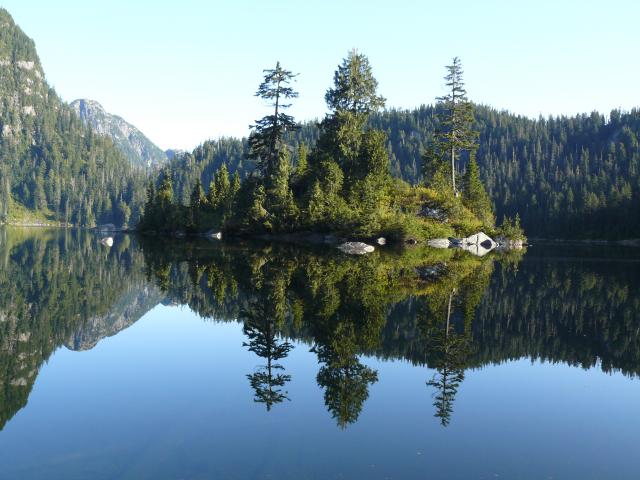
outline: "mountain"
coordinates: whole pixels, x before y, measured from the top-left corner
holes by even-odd
[[[528,236],[555,238],[594,238],[617,239],[640,237],[640,110],[634,109],[628,112],[612,111],[608,117],[597,113],[565,117],[532,119],[480,105],[475,105],[475,127],[479,134],[477,159],[485,186],[492,199],[498,219],[519,214]],[[370,126],[383,130],[388,136],[387,146],[393,175],[413,183],[422,182],[421,158],[437,126],[436,107],[429,105],[410,110],[390,110],[372,115]],[[171,162],[176,198],[186,203],[197,177],[206,188],[215,172],[224,162],[232,173],[237,170],[245,177],[255,166],[246,158],[247,144],[245,139],[224,138],[205,142],[191,153],[176,156]],[[319,131],[316,122],[308,122],[289,137],[288,142],[292,148],[292,160],[296,162],[297,146],[302,142],[312,147],[318,139]],[[463,158],[459,168],[463,170],[467,159]]]
[[[100,103],[86,99],[74,100],[70,105],[84,122],[99,134],[110,138],[119,149],[130,161],[133,166],[148,168],[162,166],[167,160],[167,154],[154,144],[138,129],[120,117],[106,112]]]
[[[135,222],[143,202],[145,174],[134,169],[110,139],[96,134],[80,120],[73,109],[62,101],[47,83],[34,43],[15,23],[7,11],[0,8],[0,131],[0,222],[24,223],[26,217],[31,222],[61,222],[89,226],[99,223],[112,223],[119,225]]]

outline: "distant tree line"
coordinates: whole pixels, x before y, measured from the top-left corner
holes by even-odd
[[[544,237],[583,238],[636,238],[640,236],[640,109],[625,112],[614,110],[607,117],[597,113],[567,117],[531,119],[475,104],[473,129],[479,133],[475,157],[481,178],[499,223],[507,216],[513,221],[518,214],[523,227],[529,235]],[[371,113],[367,123],[386,134],[385,148],[388,153],[391,175],[417,185],[424,181],[422,159],[432,142],[439,125],[438,116],[441,106],[421,106],[413,110],[391,110]],[[254,163],[246,159],[247,141],[226,138],[221,145],[216,142],[207,142],[203,145],[216,152],[215,161],[202,156],[193,162],[193,178],[201,171],[204,177],[224,163],[244,177],[255,168]],[[299,144],[311,149],[318,141],[320,130],[316,123],[304,123],[300,129],[289,134],[292,163],[297,164]],[[185,179],[190,175],[175,167],[177,191],[190,191],[193,179]],[[460,172],[465,172],[470,159],[466,152],[459,159]]]

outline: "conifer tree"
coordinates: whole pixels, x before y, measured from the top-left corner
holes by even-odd
[[[319,140],[319,148],[335,159],[347,177],[351,177],[353,171],[358,169],[358,160],[363,131],[370,114],[385,106],[385,98],[377,94],[378,83],[373,74],[368,58],[354,49],[350,51],[334,74],[333,87],[326,92],[325,100],[331,112],[321,123],[322,134]]]
[[[465,206],[470,209],[485,226],[493,226],[495,222],[495,218],[492,209],[492,203],[481,181],[479,170],[474,153],[473,152],[463,178],[463,192],[462,199]]]
[[[454,57],[452,64],[446,67],[448,73],[444,78],[448,93],[437,99],[439,103],[437,115],[439,124],[432,144],[425,154],[423,172],[437,175],[448,170],[451,177],[451,187],[455,197],[459,194],[456,182],[456,161],[462,151],[472,152],[476,150],[478,134],[473,128],[473,105],[467,98],[464,86],[462,65],[458,57]],[[425,178],[425,181],[430,182],[431,178]]]
[[[286,101],[298,97],[298,93],[290,85],[297,75],[281,67],[278,61],[274,69],[264,70],[264,79],[255,95],[268,102],[269,106],[274,108],[273,114],[268,115],[255,122],[251,127],[253,131],[249,138],[249,157],[257,162],[257,170],[266,178],[270,178],[278,168],[279,159],[283,149],[283,138],[285,133],[299,128],[292,116],[283,112],[292,105]]]

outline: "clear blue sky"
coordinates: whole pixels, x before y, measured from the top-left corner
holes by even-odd
[[[265,114],[265,107],[253,95],[261,79],[262,69],[272,67],[278,59],[286,68],[300,73],[297,84],[301,95],[291,112],[300,120],[321,117],[325,112],[324,93],[330,85],[334,69],[351,47],[368,55],[388,106],[408,108],[431,102],[442,93],[443,66],[459,55],[465,69],[468,94],[475,101],[528,116],[628,109],[640,105],[640,27],[640,1],[576,1],[436,1],[312,1],[257,0],[253,1],[157,0],[0,0],[24,31],[34,39],[49,82],[67,102],[85,97],[99,101],[105,108],[136,125],[162,148],[192,148],[206,139],[227,135],[247,135],[249,123]]]

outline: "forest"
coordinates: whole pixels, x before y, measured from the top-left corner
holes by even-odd
[[[498,222],[504,217],[519,214],[524,229],[528,236],[576,239],[619,239],[640,237],[640,110],[613,111],[607,116],[596,112],[568,117],[556,117],[532,119],[481,105],[474,105],[474,128],[479,134],[476,157],[482,181],[490,197]],[[389,154],[392,175],[416,185],[423,181],[421,158],[436,130],[438,105],[424,105],[412,110],[389,110],[373,113],[367,122],[387,134],[386,148]],[[215,171],[224,163],[231,174],[238,172],[243,177],[253,170],[254,164],[246,158],[247,140],[225,138],[206,142],[193,152],[176,159],[172,169],[176,196],[186,203],[196,177],[200,175],[206,185]],[[303,144],[309,148],[317,143],[319,132],[317,122],[307,122],[289,136],[292,149],[291,155],[293,163],[297,162],[299,145]]]

